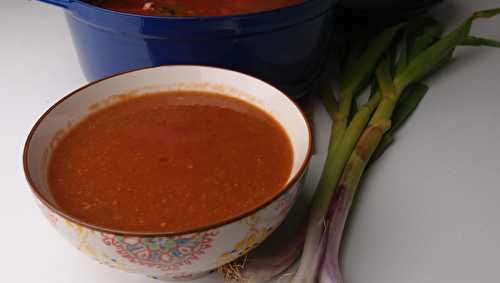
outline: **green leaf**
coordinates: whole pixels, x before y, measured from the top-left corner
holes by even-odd
[[[395,95],[395,91],[390,70],[390,65],[389,61],[390,59],[386,57],[379,64],[376,70],[376,75],[378,84],[383,97],[389,96],[393,96]]]
[[[394,135],[397,130],[403,125],[416,109],[428,90],[428,86],[420,83],[409,88],[405,91],[405,95],[400,99],[400,102],[397,106],[393,114],[392,119],[392,124],[391,128],[383,137],[379,145],[370,160],[370,164],[376,161],[394,141]]]
[[[486,46],[491,47],[500,48],[500,41],[499,41],[492,39],[479,37],[471,36],[467,36],[460,44],[460,45],[469,46]]]
[[[395,75],[401,73],[403,69],[407,66],[409,60],[408,55],[408,37],[406,34],[401,41],[401,45],[399,50],[399,54],[397,62],[396,61]]]
[[[358,97],[355,97],[353,100],[353,102],[351,108],[352,108],[350,114],[348,118],[349,123],[353,118],[358,111],[359,109],[359,104]]]
[[[453,51],[457,45],[459,45],[469,34],[473,21],[478,18],[485,17],[491,17],[500,13],[500,9],[495,9],[493,10],[489,10],[476,12],[456,29],[428,48],[423,51],[412,60],[408,65],[395,79],[395,83],[397,91],[400,92],[409,85],[418,81],[430,72],[435,69],[436,65],[440,64],[445,57],[449,56],[449,53]]]
[[[442,23],[432,20],[425,26],[420,30],[419,34],[416,34],[412,40],[411,47],[409,47],[408,56],[408,61],[410,61],[416,57],[419,53],[426,49],[433,44],[440,38],[443,33],[444,27]]]
[[[382,55],[392,43],[394,38],[405,24],[399,24],[399,25],[386,29],[369,42],[367,48],[355,62],[351,65],[346,67],[346,69],[340,79],[341,95],[352,95],[359,90],[360,86],[370,78],[377,63]]]
[[[335,98],[333,89],[331,85],[327,82],[324,82],[321,87],[319,92],[323,103],[329,115],[333,118],[334,114],[337,112],[338,108],[337,102]]]
[[[415,58],[418,54],[430,46],[438,40],[443,33],[444,27],[441,23],[435,21],[434,23],[425,27],[424,28],[421,35],[416,36],[412,41],[412,45],[408,52],[408,62]]]
[[[400,43],[398,60],[396,66],[395,75],[400,74],[412,59],[419,53],[438,40],[443,31],[443,25],[432,18],[424,17],[426,18],[417,18],[409,23],[403,39]]]
[[[479,11],[474,12],[472,16],[473,19],[482,18],[490,18],[500,14],[500,8],[494,8],[496,9],[491,9]]]
[[[424,78],[424,79],[433,75],[438,72],[449,64],[453,59],[453,51],[455,50],[451,50],[450,53],[437,64],[436,65]]]
[[[409,88],[408,92],[405,96],[401,98],[400,102],[394,111],[392,118],[392,124],[391,128],[389,132],[393,133],[401,127],[404,123],[411,115],[417,107],[427,92],[429,88],[424,84],[419,83]]]
[[[379,88],[377,80],[373,80],[370,87],[370,97],[369,95],[370,99],[372,97],[378,92]]]
[[[469,19],[454,31],[415,57],[401,73],[397,75],[394,81],[398,92],[402,92],[407,86],[419,80],[427,75],[444,57],[460,43],[469,32],[472,21]]]

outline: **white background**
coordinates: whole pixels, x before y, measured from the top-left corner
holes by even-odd
[[[398,134],[396,143],[367,175],[353,211],[344,247],[343,259],[346,283],[479,282],[500,282],[500,162],[500,51],[485,48],[467,49],[461,48],[452,66],[429,81],[431,89],[414,116]],[[69,92],[85,84],[61,9],[27,0],[1,0],[0,17],[0,282],[100,283],[105,282],[139,283],[156,282],[139,275],[128,274],[99,265],[73,248],[58,235],[41,215],[25,182],[21,163],[22,147],[27,134],[36,119],[52,104]],[[442,4],[434,13],[451,26],[475,10],[500,6],[500,0],[478,1],[457,0]],[[500,38],[500,18],[488,21],[478,21],[473,30],[476,34]],[[197,282],[220,282],[217,277]]]

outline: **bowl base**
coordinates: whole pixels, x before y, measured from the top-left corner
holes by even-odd
[[[212,271],[205,271],[199,273],[189,274],[178,276],[174,276],[166,274],[167,275],[155,276],[147,276],[150,278],[155,279],[161,281],[170,282],[189,281],[201,278],[206,276],[210,274]]]

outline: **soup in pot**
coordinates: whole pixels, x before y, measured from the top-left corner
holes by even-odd
[[[89,0],[89,3],[103,8],[121,12],[151,16],[220,16],[253,13],[277,9],[301,3],[305,0]]]

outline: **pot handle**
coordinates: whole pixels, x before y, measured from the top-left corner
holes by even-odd
[[[72,0],[39,0],[39,1],[54,5],[60,7],[64,8],[68,8],[69,4],[74,1]]]

